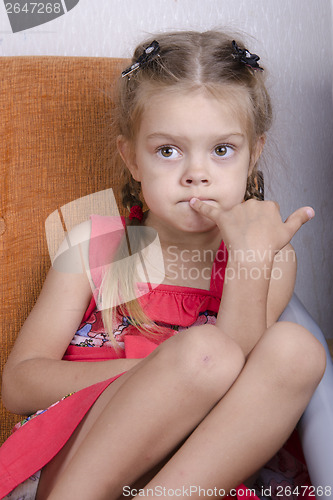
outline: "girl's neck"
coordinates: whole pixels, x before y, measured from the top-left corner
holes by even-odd
[[[217,227],[205,232],[186,232],[164,223],[152,213],[148,213],[144,223],[147,226],[154,228],[158,233],[164,261],[164,277],[163,284],[168,285],[186,287],[197,289],[209,290],[211,282],[211,272],[216,253],[221,243],[221,236]],[[207,258],[207,250],[210,252]]]
[[[163,249],[164,249],[171,245],[176,247],[180,250],[186,249],[191,250],[196,250],[211,249],[216,251],[219,247],[221,242],[221,237],[220,232],[217,226],[212,230],[204,232],[187,232],[179,230],[178,229],[165,224],[158,219],[156,219],[152,213],[148,212],[147,216],[144,223],[147,226],[154,228],[157,232]]]

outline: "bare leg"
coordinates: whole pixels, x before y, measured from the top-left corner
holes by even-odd
[[[243,368],[244,358],[240,348],[229,337],[224,335],[215,327],[211,325],[192,328],[175,336],[164,343],[143,362],[136,366],[135,376],[130,376],[115,389],[118,379],[105,392],[100,402],[101,408],[96,404],[92,411],[95,425],[87,419],[70,442],[65,454],[57,458],[57,467],[51,466],[53,472],[58,466],[58,476],[52,491],[48,496],[46,485],[50,479],[46,475],[38,492],[37,498],[59,499],[63,500],[77,498],[84,500],[111,499],[121,495],[123,485],[131,484],[165,457],[193,430],[228,390]]]
[[[242,373],[224,398],[209,412],[225,390],[227,376],[230,386],[241,365],[239,360],[235,371],[235,361],[239,356],[232,343],[221,350],[211,328],[204,327],[193,329],[165,344],[153,358],[121,387],[98,419],[98,427],[92,429],[81,443],[64,472],[60,475],[51,495],[43,498],[60,499],[79,497],[87,500],[119,497],[124,485],[129,485],[162,459],[198,425],[186,442],[150,483],[149,488],[162,485],[168,488],[186,487],[196,484],[204,488],[218,487],[227,490],[236,486],[264,464],[281,446],[295,426],[323,372],[324,359],[321,347],[307,331],[297,325],[280,323],[269,330],[251,354]],[[208,344],[214,343],[209,353],[203,343],[188,356],[181,348],[181,343],[189,334],[197,342],[203,338],[202,328],[210,335]],[[225,362],[225,354],[233,352],[233,363],[223,363],[224,371],[214,360],[220,360],[223,352]],[[182,351],[180,363],[175,358]],[[232,366],[234,371],[232,378],[229,371]],[[91,472],[87,475],[88,465]]]
[[[146,487],[152,489],[149,496],[153,498],[156,485],[167,489],[188,488],[195,485],[208,489],[212,488],[223,489],[227,492],[239,485],[269,460],[282,446],[293,430],[323,374],[325,365],[323,348],[303,327],[289,323],[277,323],[268,330],[250,356],[240,376],[227,394],[215,407],[191,435],[180,449]],[[199,498],[198,492],[194,490],[190,498]]]

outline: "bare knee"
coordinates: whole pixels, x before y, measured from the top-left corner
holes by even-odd
[[[277,322],[267,330],[265,340],[269,345],[271,361],[278,371],[280,382],[289,384],[287,386],[294,386],[299,389],[313,391],[319,383],[325,371],[326,363],[326,355],[325,350],[319,341],[306,329],[302,326],[291,322]]]
[[[221,332],[218,328],[213,325],[204,325],[193,327],[179,333],[171,339],[174,342],[165,342],[160,352],[161,356],[167,358],[171,370],[176,370],[181,380],[190,382],[191,386],[206,391],[213,391],[218,395],[219,391],[226,392],[226,388],[229,388],[238,376],[242,369],[245,361],[243,352],[239,346],[229,337]]]
[[[214,325],[206,325],[192,328],[188,332],[188,338],[184,341],[186,351],[185,358],[189,366],[193,365],[194,369],[204,370],[205,372],[212,373],[213,377],[217,378],[225,376],[226,372],[230,374],[233,379],[238,376],[244,365],[245,360],[243,352],[238,344]]]

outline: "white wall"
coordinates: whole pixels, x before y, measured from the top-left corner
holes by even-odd
[[[275,105],[276,119],[271,135],[273,140],[267,158],[266,186],[271,186],[267,196],[278,200],[284,217],[299,206],[310,204],[316,209],[316,218],[304,226],[292,240],[297,252],[299,265],[296,292],[328,337],[333,337],[332,276],[331,252],[333,240],[332,233],[332,171],[333,167],[332,66],[332,0],[240,0],[236,2],[222,0],[80,0],[79,4],[64,16],[36,28],[13,34],[5,12],[4,3],[0,1],[0,55],[10,56],[25,55],[110,56],[128,57],[135,43],[150,33],[168,29],[206,29],[225,26],[244,31],[250,35],[249,48],[260,55],[270,74],[269,84]]]

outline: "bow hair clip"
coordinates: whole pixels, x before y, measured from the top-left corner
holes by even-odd
[[[253,69],[263,71],[263,68],[260,67],[257,61],[261,59],[258,55],[250,53],[247,49],[240,49],[235,41],[232,41],[232,46],[234,53],[233,52],[233,57],[238,59],[240,62]]]
[[[159,43],[155,40],[147,47],[146,47],[141,55],[137,60],[137,61],[123,71],[121,75],[123,79],[123,77],[128,76],[133,72],[141,68],[152,60],[159,52],[160,48]]]

